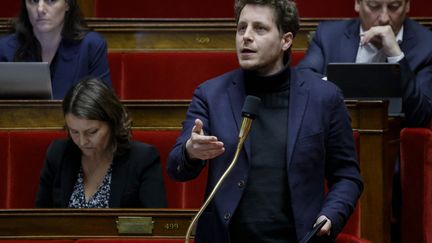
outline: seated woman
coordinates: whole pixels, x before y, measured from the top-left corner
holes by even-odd
[[[88,79],[79,83],[70,90],[63,101],[63,110],[69,138],[55,141],[49,146],[44,166],[42,170],[36,202],[36,207],[53,208],[96,208],[147,207],[156,208],[167,207],[166,198],[161,169],[159,153],[153,146],[131,140],[131,120],[125,108],[109,87],[95,79]]]
[[[85,77],[93,77],[101,79],[111,87],[111,80],[109,70],[107,54],[107,46],[105,40],[98,34],[94,32],[89,32],[79,7],[76,0],[21,0],[21,7],[20,12],[13,22],[11,31],[15,33],[6,36],[0,39],[0,62],[48,62],[50,65],[53,95],[53,99],[63,99],[67,91],[80,80]]]

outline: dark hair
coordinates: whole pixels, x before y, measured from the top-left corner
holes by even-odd
[[[35,59],[38,61],[42,61],[41,47],[39,42],[34,35],[32,25],[30,21],[26,6],[26,0],[21,0],[21,7],[18,16],[12,21],[12,31],[16,33],[17,38],[19,45],[14,57],[14,61],[25,61],[29,59]],[[71,41],[80,41],[88,30],[87,25],[80,9],[76,1],[77,0],[63,0],[69,5],[69,9],[65,15],[64,24],[62,32],[62,38]]]
[[[111,130],[110,143],[112,147],[113,151],[116,155],[123,154],[129,147],[129,143],[131,139],[131,129],[132,121],[126,109],[111,89],[101,81],[93,78],[94,79],[85,79],[81,81],[68,91],[63,101],[63,111],[64,115],[71,114],[79,118],[107,122]]]
[[[276,14],[276,18],[275,20],[280,32],[284,34],[284,33],[291,32],[293,35],[295,37],[300,27],[298,11],[295,2],[291,0],[237,0],[234,7],[236,23],[238,23],[241,12],[247,4],[268,6],[272,8]]]

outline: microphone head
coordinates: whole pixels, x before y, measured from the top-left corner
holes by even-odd
[[[256,118],[261,100],[259,97],[248,95],[245,100],[242,110],[242,115],[243,117],[247,117],[253,119],[255,119]]]

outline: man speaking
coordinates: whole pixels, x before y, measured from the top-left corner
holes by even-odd
[[[315,224],[328,219],[318,234],[323,241],[332,241],[341,230],[352,212],[363,188],[356,156],[349,116],[345,107],[342,94],[332,83],[323,81],[310,72],[302,73],[290,68],[290,51],[293,40],[299,28],[299,19],[295,3],[289,0],[238,0],[235,6],[237,27],[236,38],[236,49],[240,68],[205,82],[196,89],[184,122],[182,132],[169,156],[168,163],[168,172],[174,180],[184,181],[196,178],[205,166],[209,166],[207,188],[208,195],[227,168],[235,153],[241,121],[241,109],[247,95],[258,96],[261,100],[256,118],[234,168],[225,180],[198,222],[195,239],[196,243],[253,242],[299,242]],[[325,194],[325,179],[329,189]]]

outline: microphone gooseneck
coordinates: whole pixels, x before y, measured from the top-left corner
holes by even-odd
[[[238,138],[237,148],[235,152],[234,157],[232,161],[226,170],[218,181],[215,186],[198,212],[193,219],[189,226],[186,234],[185,243],[189,243],[189,239],[194,226],[197,222],[199,218],[210,202],[225,179],[229,174],[235,165],[237,161],[239,155],[244,142],[248,134],[252,124],[252,121],[256,118],[261,100],[261,99],[255,96],[248,95],[245,100],[242,111],[242,117],[243,117],[241,126]]]

